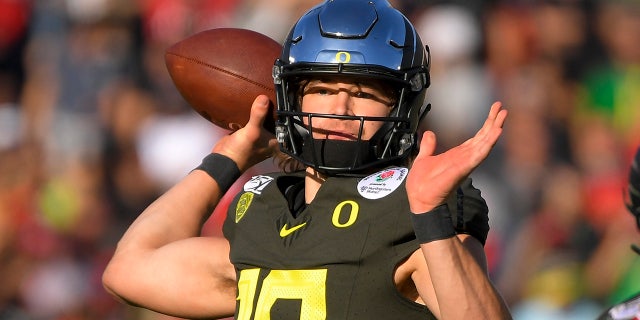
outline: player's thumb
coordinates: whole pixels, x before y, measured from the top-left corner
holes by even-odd
[[[251,108],[249,121],[249,125],[257,127],[262,127],[269,109],[269,98],[265,95],[259,95],[254,101]]]
[[[422,136],[422,138],[420,144],[418,158],[425,156],[430,156],[434,154],[436,147],[436,138],[435,134],[431,131],[425,131]]]

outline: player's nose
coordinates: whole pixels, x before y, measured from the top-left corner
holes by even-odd
[[[340,90],[335,96],[333,103],[333,114],[340,115],[352,115],[352,109],[351,111],[352,103],[352,98],[351,93],[345,90]]]

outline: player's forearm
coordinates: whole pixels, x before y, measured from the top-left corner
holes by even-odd
[[[425,257],[439,306],[440,319],[511,319],[510,313],[505,303],[490,281],[485,270],[469,252],[457,237],[430,242],[421,245],[422,252]]]

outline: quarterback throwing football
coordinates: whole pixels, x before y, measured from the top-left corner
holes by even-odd
[[[296,22],[284,44],[281,57],[275,61],[273,72],[277,98],[277,117],[275,137],[261,126],[268,117],[268,97],[259,95],[253,104],[247,126],[221,139],[199,166],[147,208],[125,233],[103,277],[105,287],[124,302],[183,318],[213,318],[233,316],[238,319],[510,319],[509,311],[488,277],[483,245],[488,233],[488,207],[468,176],[488,155],[500,136],[507,113],[498,102],[491,106],[486,121],[474,137],[444,153],[435,155],[435,133],[417,134],[419,122],[429,109],[424,99],[429,83],[429,54],[409,20],[385,0],[328,0],[311,9]],[[243,171],[270,157],[278,158],[283,172],[252,177],[230,205],[223,229],[225,238],[200,237],[201,228],[218,201]]]

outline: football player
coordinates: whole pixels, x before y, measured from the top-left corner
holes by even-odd
[[[311,9],[295,23],[284,44],[281,57],[275,62],[273,71],[278,100],[275,138],[261,127],[268,113],[268,97],[259,95],[253,104],[249,123],[243,128],[219,140],[202,164],[148,207],[125,233],[102,278],[107,289],[125,302],[183,318],[213,318],[233,315],[240,319],[510,319],[509,310],[488,277],[483,245],[488,232],[488,207],[468,176],[488,155],[501,133],[507,114],[498,101],[490,108],[486,121],[474,137],[444,153],[434,154],[436,142],[434,132],[417,133],[419,122],[426,113],[425,93],[429,83],[429,54],[409,20],[385,0],[328,0]],[[274,156],[282,159],[283,172],[256,176],[249,180],[231,204],[223,227],[224,238],[200,237],[200,229],[224,193],[244,171],[259,162]]]

